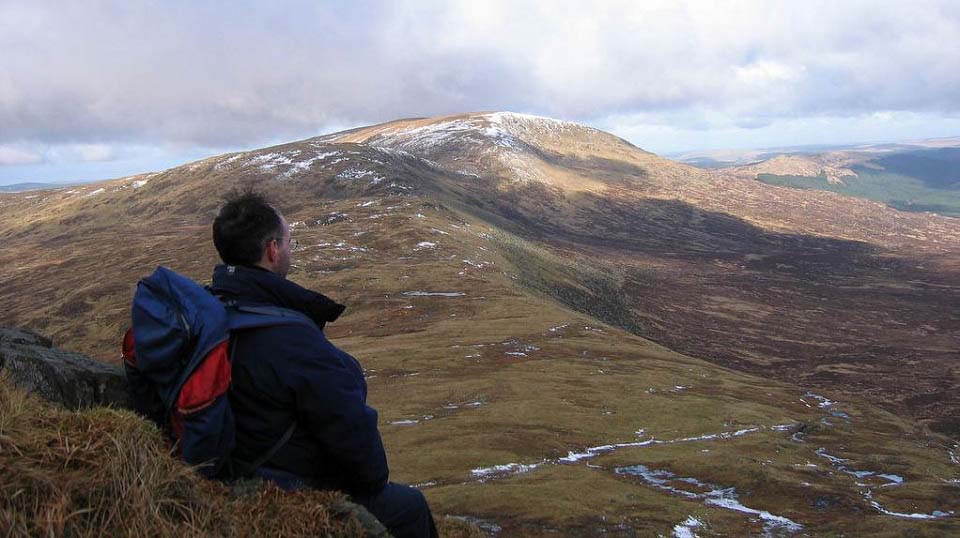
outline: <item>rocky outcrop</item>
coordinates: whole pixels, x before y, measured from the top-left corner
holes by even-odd
[[[18,387],[70,408],[80,408],[98,405],[110,405],[126,407],[127,401],[125,376],[121,367],[100,362],[83,355],[54,348],[50,340],[42,336],[23,330],[0,328],[0,371]]]

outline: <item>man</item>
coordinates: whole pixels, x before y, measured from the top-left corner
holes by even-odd
[[[253,461],[273,448],[293,423],[293,433],[255,473],[287,489],[307,487],[343,490],[377,517],[396,538],[437,536],[434,523],[424,496],[414,488],[389,482],[387,461],[377,425],[377,412],[366,405],[367,387],[358,361],[329,342],[322,331],[325,323],[335,321],[346,307],[288,280],[292,245],[289,227],[282,215],[259,194],[249,192],[231,197],[213,223],[213,242],[224,264],[214,268],[212,291],[223,300],[243,305],[267,305],[295,310],[311,318],[317,327],[277,326],[241,332],[235,339],[231,403],[235,417],[237,446],[234,455],[240,461]]]

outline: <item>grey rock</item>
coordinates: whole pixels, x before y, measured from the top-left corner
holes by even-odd
[[[99,405],[111,405],[119,407],[127,407],[126,379],[123,370],[118,366],[103,363],[81,354],[62,350],[53,347],[49,339],[28,331],[0,327],[0,369],[16,386],[71,409],[75,409]]]
[[[392,536],[383,524],[371,513],[364,507],[358,504],[348,501],[341,501],[330,508],[334,513],[353,516],[361,523],[365,530],[367,538],[392,538]]]
[[[343,500],[329,507],[332,513],[342,516],[351,516],[357,519],[364,528],[366,538],[392,538],[392,536],[383,524],[363,506],[348,500]],[[263,485],[264,481],[260,478],[251,478],[235,481],[230,486],[231,498],[241,498],[255,495]]]

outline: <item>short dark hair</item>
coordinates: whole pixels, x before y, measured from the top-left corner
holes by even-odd
[[[213,224],[213,239],[215,247],[224,263],[230,265],[254,265],[260,261],[267,244],[271,239],[281,237],[283,232],[280,215],[261,193],[250,190],[242,192],[231,192],[226,197],[226,203],[221,209]]]

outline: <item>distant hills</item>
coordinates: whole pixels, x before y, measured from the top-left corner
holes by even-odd
[[[904,211],[934,212],[950,216],[960,216],[960,138],[947,138],[913,142],[824,148],[789,148],[744,152],[724,152],[682,155],[680,161],[713,170],[717,174],[729,174],[770,184],[802,189],[824,190],[884,203],[891,207]]]
[[[58,344],[115,362],[136,281],[160,263],[205,282],[217,260],[209,230],[226,191],[252,186],[270,194],[283,211],[302,247],[293,253],[291,279],[349,305],[344,317],[324,329],[332,340],[362,361],[391,460],[392,478],[418,484],[439,513],[462,516],[509,537],[671,535],[697,528],[702,535],[948,535],[958,533],[960,412],[960,311],[960,220],[936,214],[897,211],[882,203],[815,189],[785,188],[756,180],[761,170],[850,182],[847,172],[878,165],[905,173],[928,165],[857,158],[790,156],[750,171],[706,170],[662,158],[608,133],[572,123],[512,113],[477,113],[401,120],[250,151],[219,155],[156,173],[33,193],[0,195],[0,241],[17,247],[0,250],[0,326],[21,326],[49,336]]]
[[[46,189],[66,187],[77,184],[78,183],[61,183],[53,182],[49,183],[45,182],[23,182],[7,185],[0,185],[0,192],[12,193]]]

